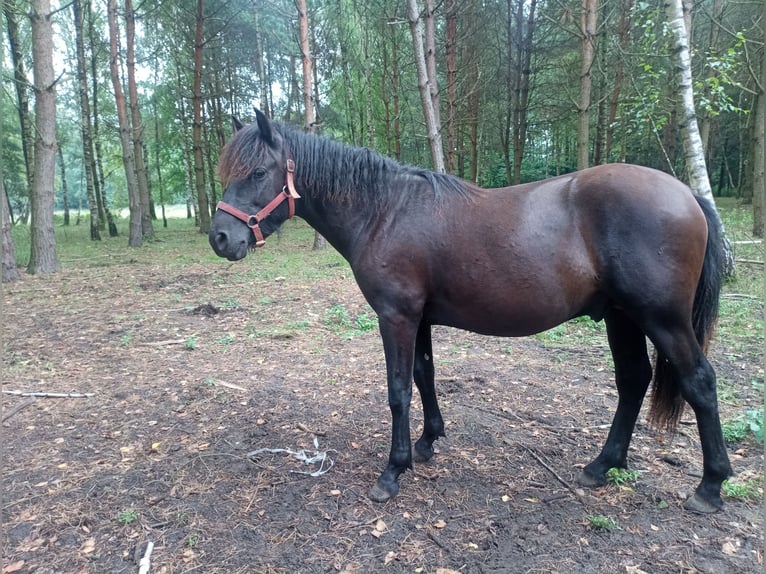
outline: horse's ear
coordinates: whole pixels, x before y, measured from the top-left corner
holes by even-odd
[[[233,124],[234,132],[241,130],[244,126],[242,123],[236,116],[232,115],[232,120]]]
[[[256,120],[260,133],[260,138],[271,146],[275,145],[272,125],[270,121],[263,112],[256,108],[254,110],[256,116]]]

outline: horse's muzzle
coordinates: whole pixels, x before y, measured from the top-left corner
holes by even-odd
[[[226,231],[211,229],[209,235],[209,241],[212,248],[219,257],[224,257],[230,261],[236,261],[244,258],[247,255],[248,247],[247,239],[233,240]]]

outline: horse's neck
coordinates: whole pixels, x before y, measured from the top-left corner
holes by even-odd
[[[296,207],[296,215],[302,218],[331,244],[344,258],[351,261],[359,246],[359,238],[364,230],[369,224],[369,219],[349,204],[342,201],[324,201],[316,195],[311,195],[298,200]]]

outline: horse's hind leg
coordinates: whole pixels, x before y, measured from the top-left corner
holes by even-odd
[[[434,366],[432,350],[431,326],[425,323],[421,323],[418,330],[416,341],[413,373],[414,379],[422,400],[424,419],[424,427],[422,435],[415,443],[414,448],[415,452],[413,457],[415,462],[426,462],[434,455],[433,442],[441,436],[445,436],[444,431],[444,423],[439,408],[435,392],[434,377]]]
[[[712,367],[704,355],[690,328],[680,328],[674,329],[667,327],[648,334],[657,348],[658,360],[668,360],[671,374],[677,381],[681,396],[691,406],[695,413],[703,455],[703,477],[693,496],[688,499],[684,505],[688,510],[703,513],[715,512],[723,507],[720,491],[722,482],[732,474],[720,423],[716,389],[716,377]],[[673,384],[672,380],[665,384]]]
[[[599,486],[605,484],[607,480],[606,472],[612,467],[626,468],[628,448],[637,418],[652,375],[651,366],[647,352],[646,341],[643,331],[621,311],[612,309],[605,316],[608,338],[615,365],[615,378],[618,391],[618,406],[606,441],[598,457],[585,467],[578,481],[587,486]]]

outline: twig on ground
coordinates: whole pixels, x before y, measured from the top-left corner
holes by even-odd
[[[2,417],[2,423],[9,419],[23,409],[35,402],[35,398],[32,398],[17,404],[4,413]]]
[[[318,431],[310,429],[305,425],[302,423],[297,423],[297,428],[302,431],[311,434],[322,437],[326,436],[326,432],[322,431]]]
[[[146,550],[143,557],[141,559],[139,565],[139,574],[149,574],[150,568],[151,567],[150,560],[154,545],[153,541],[148,541],[147,544]]]
[[[89,398],[95,396],[95,393],[83,393],[73,392],[65,393],[43,392],[19,391],[18,390],[14,391],[2,390],[3,394],[26,397],[49,398]]]
[[[547,464],[543,461],[541,457],[531,449],[525,445],[521,445],[524,449],[532,455],[540,465],[544,467],[554,478],[564,486],[576,497],[578,501],[584,505],[586,504],[582,496],[578,493],[576,489],[560,476]]]

